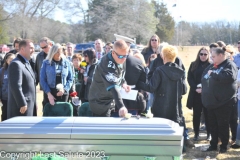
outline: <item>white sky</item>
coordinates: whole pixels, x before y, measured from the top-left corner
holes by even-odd
[[[159,0],[159,2],[163,2],[168,5],[167,6],[170,13],[174,18],[177,22],[182,20],[190,22],[208,22],[220,20],[233,21],[240,21],[240,0]],[[55,15],[55,20],[59,20],[62,21],[64,16],[64,12],[57,11]],[[80,0],[87,8],[87,0]],[[75,22],[79,21],[76,17],[72,19]],[[177,4],[176,7],[171,7],[174,5],[172,4]]]

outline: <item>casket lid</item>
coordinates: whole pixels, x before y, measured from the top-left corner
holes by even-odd
[[[166,119],[158,118],[141,118],[139,119],[135,118],[125,119],[121,118],[105,117],[15,117],[0,123],[0,138],[26,138],[63,139],[97,139],[132,140],[182,140],[183,128],[176,123],[172,121]]]

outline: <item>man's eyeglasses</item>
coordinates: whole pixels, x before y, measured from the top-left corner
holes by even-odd
[[[88,57],[87,53],[86,55],[85,53],[84,57]]]
[[[41,49],[45,49],[49,46],[47,45],[43,47],[41,47]]]
[[[127,55],[120,55],[115,51],[114,51],[119,59],[127,58],[128,57],[128,53]]]
[[[151,41],[157,41],[157,39],[151,39]]]
[[[200,53],[200,56],[207,56],[209,54],[204,53],[206,54],[203,53]]]

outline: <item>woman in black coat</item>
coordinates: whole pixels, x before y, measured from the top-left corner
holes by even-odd
[[[92,82],[93,75],[95,68],[95,67],[97,63],[96,54],[94,50],[92,49],[88,49],[83,52],[83,54],[88,65],[86,67],[84,74],[83,73],[84,78],[84,82],[81,89],[82,90],[81,93],[82,94],[81,97],[83,97],[82,102],[88,102],[88,97],[90,86]]]
[[[193,125],[195,136],[194,135],[194,140],[197,141],[199,137],[199,130],[201,115],[202,111],[204,112],[207,134],[207,140],[210,140],[210,134],[208,122],[207,113],[207,109],[203,106],[201,98],[201,77],[203,72],[206,67],[210,65],[209,60],[209,51],[204,47],[202,47],[198,52],[196,60],[192,62],[188,71],[188,77],[187,77],[190,88],[190,89],[187,102],[187,106],[189,109],[193,109]]]

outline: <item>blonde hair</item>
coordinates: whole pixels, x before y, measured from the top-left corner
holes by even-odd
[[[145,59],[144,58],[142,54],[140,53],[135,53],[133,56],[141,60],[144,67],[146,67]]]
[[[232,60],[233,60],[233,56],[234,56],[236,52],[235,48],[231,45],[228,45],[224,47],[225,49],[225,53],[228,53],[226,54],[227,58],[228,58]]]
[[[231,53],[229,54],[234,55],[236,51],[234,47],[232,45],[228,45],[225,47],[226,51],[226,52]]]
[[[162,50],[163,57],[164,57],[167,61],[174,62],[177,56],[178,52],[177,48],[171,45],[166,45],[168,46],[164,46]]]
[[[61,53],[61,57],[64,58],[63,54],[62,53],[62,46],[58,43],[57,43],[53,45],[49,51],[47,55],[46,60],[48,60],[51,65],[52,60],[54,56],[58,51],[58,49]]]

